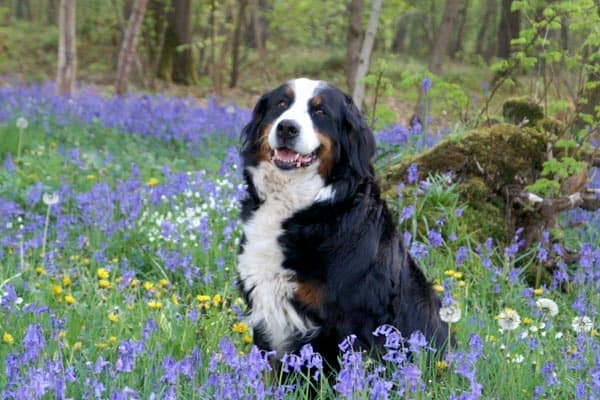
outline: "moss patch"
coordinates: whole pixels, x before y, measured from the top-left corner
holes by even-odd
[[[507,231],[506,210],[506,199],[511,193],[515,193],[538,179],[547,156],[547,147],[557,139],[554,135],[530,128],[504,124],[498,125],[476,129],[459,136],[450,137],[423,153],[403,160],[389,167],[382,175],[382,187],[386,195],[394,196],[397,184],[406,179],[409,166],[414,163],[418,166],[420,180],[424,179],[428,174],[452,172],[458,184],[457,188],[463,201],[469,205],[469,209],[465,211],[465,218],[472,223],[473,229],[481,237],[491,236],[504,243],[511,238],[511,233]]]

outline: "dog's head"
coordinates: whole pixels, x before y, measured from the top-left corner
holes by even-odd
[[[283,171],[297,170],[305,168],[316,168],[326,182],[350,176],[360,178],[373,176],[373,169],[370,162],[375,150],[374,136],[350,97],[334,86],[325,82],[301,78],[288,82],[261,97],[254,109],[252,121],[242,130],[242,154],[245,166],[255,166],[264,161],[273,163],[277,168]]]

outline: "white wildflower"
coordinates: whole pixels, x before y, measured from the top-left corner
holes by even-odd
[[[453,304],[454,305],[444,306],[446,307],[441,307],[439,312],[441,320],[448,323],[454,323],[459,321],[461,317],[461,309],[457,306]]]
[[[590,332],[592,330],[593,326],[592,320],[587,316],[577,316],[573,318],[572,323],[571,325],[573,330],[578,333],[586,332]]]
[[[28,123],[27,119],[23,117],[19,117],[18,119],[17,117],[16,124],[17,128],[22,130],[27,128],[28,127]]]
[[[506,307],[502,311],[496,318],[501,329],[506,330],[512,330],[516,329],[520,325],[521,321],[519,314],[514,310],[510,308]]]
[[[42,197],[43,203],[49,206],[57,204],[59,201],[59,197],[58,193],[44,193]]]
[[[550,299],[546,298],[540,298],[536,300],[536,305],[540,310],[546,314],[547,314],[552,317],[557,315],[559,311],[557,303]]]

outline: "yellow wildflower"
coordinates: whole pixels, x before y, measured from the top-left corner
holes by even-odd
[[[197,295],[197,300],[200,302],[206,302],[210,301],[211,297],[207,295]]]
[[[247,333],[244,337],[244,342],[247,344],[251,344],[253,342],[252,337],[248,334]]]
[[[435,284],[433,287],[434,290],[439,293],[444,292],[444,290],[443,286],[439,284]]]
[[[248,332],[248,326],[246,323],[242,322],[237,322],[239,323],[234,323],[232,327],[232,331],[236,333],[243,333],[241,334]]]
[[[84,266],[88,266],[90,263],[90,259],[88,258],[84,258],[82,259],[82,263]]]
[[[14,338],[10,333],[6,332],[4,332],[2,339],[3,343],[9,344],[13,344],[14,342]]]
[[[212,302],[214,306],[218,306],[222,301],[222,296],[219,294],[215,294],[212,299]]]
[[[61,286],[59,285],[52,285],[51,290],[53,295],[55,296],[59,296],[61,294],[63,290]]]
[[[154,288],[154,284],[151,282],[147,281],[143,283],[145,284],[143,285],[145,290],[149,291],[153,289]]]
[[[76,341],[78,342],[74,343],[72,347],[73,351],[77,351],[81,349],[82,347],[82,342],[80,341]]]
[[[454,276],[454,275],[456,271],[455,271],[451,269],[447,270],[444,271],[445,276],[449,277]]]
[[[459,280],[463,278],[463,273],[458,271],[456,271],[456,273],[455,271],[453,275],[454,277],[454,278]]]
[[[536,288],[534,291],[534,295],[539,296],[543,294],[544,292],[543,288]]]
[[[91,181],[95,179],[95,175],[93,174],[89,174],[86,176],[87,180],[90,180]]]
[[[167,279],[163,278],[159,281],[159,285],[164,288],[168,286],[169,285],[169,281]]]
[[[444,360],[440,360],[436,362],[436,369],[442,371],[446,369],[447,368],[447,364]]]
[[[115,336],[111,336],[108,338],[108,342],[112,345],[113,345],[117,343],[117,338]]]
[[[149,308],[153,309],[158,310],[162,308],[162,302],[155,300],[151,300],[147,303],[149,307]]]
[[[130,287],[132,288],[136,288],[138,285],[139,287],[140,281],[136,279],[132,279],[130,283]]]
[[[67,304],[73,304],[77,301],[76,300],[71,294],[69,294],[65,296],[64,299]]]
[[[159,180],[157,178],[153,177],[152,177],[148,180],[147,185],[152,187],[157,185],[159,184]]]
[[[98,282],[99,287],[104,288],[110,288],[111,286],[110,282],[108,280],[104,279],[100,279]]]
[[[173,304],[178,305],[179,305],[179,301],[178,298],[176,294],[173,294],[171,298],[173,303]]]
[[[106,279],[110,276],[109,275],[108,271],[104,268],[98,268],[97,271],[97,277],[100,279]]]
[[[524,317],[522,320],[523,324],[525,325],[529,325],[533,323],[534,322],[532,318],[528,317]]]
[[[108,319],[112,322],[114,323],[119,321],[119,319],[118,315],[112,312],[108,314]]]
[[[46,275],[46,272],[44,268],[40,266],[36,267],[35,271],[37,275]]]
[[[69,275],[64,275],[62,280],[63,286],[67,287],[71,285],[72,283],[72,281]]]

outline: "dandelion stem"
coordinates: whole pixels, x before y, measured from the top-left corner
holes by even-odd
[[[43,236],[42,251],[41,255],[42,259],[42,265],[45,265],[45,254],[47,235],[49,223],[50,215],[51,204],[48,204],[48,206],[45,221]]]
[[[21,161],[20,160],[20,158],[22,139],[23,129],[20,128],[19,131],[17,147],[17,160]]]
[[[19,247],[20,263],[20,267],[21,271],[23,270],[24,266],[24,239],[22,235],[20,235]]]
[[[452,323],[450,322],[448,322],[448,330],[447,347],[447,352],[449,355],[452,349],[451,344],[452,346],[451,333],[451,329]]]

